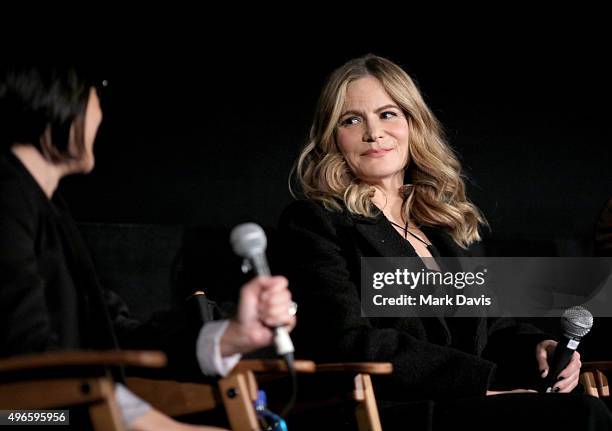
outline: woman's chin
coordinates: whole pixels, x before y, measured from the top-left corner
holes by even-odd
[[[92,160],[84,167],[83,174],[88,174],[92,172],[95,166],[95,161],[94,159],[90,159]]]

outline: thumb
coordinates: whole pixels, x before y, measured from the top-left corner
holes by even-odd
[[[546,378],[549,372],[548,355],[547,349],[544,346],[538,345],[538,348],[536,352],[536,358],[541,378]]]
[[[239,321],[244,322],[250,321],[256,318],[257,314],[258,298],[262,287],[259,279],[255,278],[243,286],[240,292],[240,299],[238,307],[238,317]]]

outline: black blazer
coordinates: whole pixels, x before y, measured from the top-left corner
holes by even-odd
[[[308,201],[298,201],[291,204],[282,215],[279,230],[284,258],[281,263],[284,274],[290,279],[290,287],[299,306],[299,323],[294,332],[297,355],[321,361],[391,361],[395,371],[392,377],[378,382],[384,397],[392,399],[441,399],[483,395],[490,386],[494,369],[499,365],[496,378],[497,386],[524,387],[527,383],[534,384],[537,377],[534,345],[547,337],[532,327],[517,325],[510,319],[459,318],[455,319],[431,318],[365,318],[360,316],[360,257],[416,256],[414,249],[397,233],[384,216],[369,218],[327,210],[320,204]],[[424,232],[442,256],[463,256],[467,253],[457,246],[448,234],[437,228],[423,228]]]
[[[176,377],[200,375],[195,353],[196,338],[200,328],[189,325],[184,313],[160,314],[146,324],[130,318],[127,308],[117,295],[101,287],[86,247],[64,203],[57,194],[50,201],[28,171],[11,152],[0,154],[0,356],[69,349],[161,349],[169,355],[169,367]]]

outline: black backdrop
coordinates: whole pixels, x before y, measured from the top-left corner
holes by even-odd
[[[612,158],[610,120],[610,68],[606,63],[605,39],[586,36],[545,37],[527,41],[490,41],[486,34],[471,38],[456,38],[449,34],[442,41],[424,44],[373,42],[301,43],[275,38],[254,41],[244,37],[234,42],[195,33],[186,38],[140,37],[118,41],[96,52],[94,63],[110,82],[104,101],[105,118],[96,143],[97,165],[92,175],[67,179],[61,187],[78,221],[230,226],[250,219],[273,227],[283,207],[291,200],[286,181],[292,164],[305,139],[318,93],[328,73],[347,59],[370,52],[385,56],[404,66],[420,86],[425,98],[445,127],[451,144],[461,156],[468,178],[470,196],[488,218],[496,236],[590,236],[599,210],[612,192]]]

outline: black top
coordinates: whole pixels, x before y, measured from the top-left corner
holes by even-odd
[[[195,343],[200,327],[190,327],[184,313],[160,314],[145,324],[131,318],[125,305],[117,295],[101,287],[87,249],[61,197],[56,193],[50,201],[29,172],[13,154],[7,151],[0,155],[0,356],[69,349],[113,349],[118,347],[136,349],[160,349],[168,353],[169,367],[177,375],[201,375],[195,354]]]
[[[294,332],[297,356],[323,361],[391,361],[395,371],[392,377],[382,382],[382,396],[391,399],[440,399],[484,395],[490,384],[494,369],[498,364],[497,383],[515,388],[534,385],[538,377],[534,345],[547,337],[531,326],[519,325],[511,319],[459,318],[361,318],[360,287],[360,257],[417,257],[416,253],[409,243],[399,235],[384,216],[369,218],[327,210],[320,204],[308,201],[296,201],[288,207],[281,218],[279,235],[283,243],[282,266],[296,301],[300,304],[299,323]],[[422,227],[423,232],[435,246],[434,253],[447,257],[468,255],[441,229]]]

